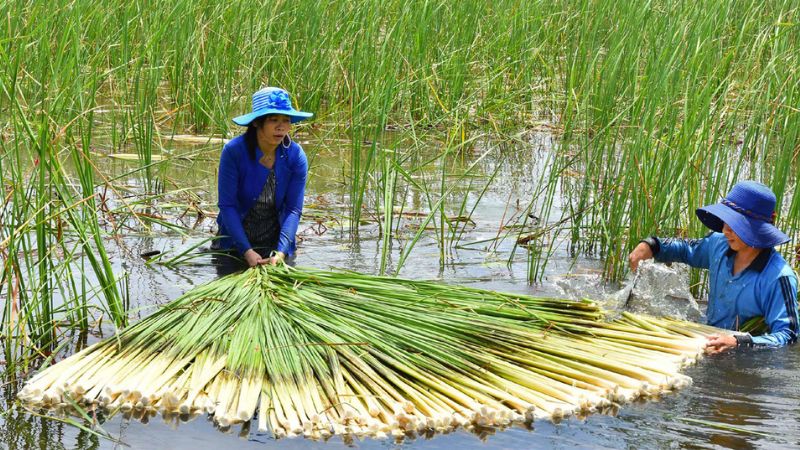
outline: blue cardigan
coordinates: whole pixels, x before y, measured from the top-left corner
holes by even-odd
[[[243,134],[229,141],[224,147],[221,156],[218,177],[218,199],[219,215],[217,219],[222,237],[221,248],[234,248],[243,254],[252,247],[245,234],[241,221],[254,204],[265,186],[270,170],[258,162],[263,155],[262,151],[256,147],[256,159],[250,159]],[[277,157],[273,167],[276,182],[275,201],[279,216],[280,235],[276,250],[290,256],[295,250],[295,237],[302,212],[308,168],[307,158],[300,145],[293,141],[287,149],[279,144],[276,153]]]

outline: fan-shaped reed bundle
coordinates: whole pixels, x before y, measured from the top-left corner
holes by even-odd
[[[303,435],[316,438],[338,433],[382,437],[416,431],[445,431],[461,426],[497,426],[594,410],[685,385],[691,380],[678,371],[701,354],[706,335],[717,331],[704,325],[625,314],[615,321],[605,321],[603,311],[593,302],[531,297],[428,282],[281,266],[248,270],[195,288],[148,318],[40,372],[29,381],[19,395],[29,406],[52,407],[73,402],[147,418],[159,411],[166,415],[210,413],[222,427],[251,420],[259,408],[258,429],[272,431],[276,437]]]

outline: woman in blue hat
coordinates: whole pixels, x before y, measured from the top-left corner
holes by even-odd
[[[252,98],[252,112],[232,119],[234,123],[247,128],[245,133],[233,139],[224,146],[220,160],[218,178],[218,221],[220,239],[215,240],[212,249],[217,250],[233,250],[243,257],[249,268],[261,264],[275,264],[292,255],[295,250],[295,237],[303,207],[304,193],[308,169],[307,159],[302,147],[291,139],[290,132],[292,124],[311,117],[311,113],[295,110],[287,91],[274,87],[267,87],[256,92]]]
[[[683,262],[694,267],[709,269],[708,324],[735,331],[744,323],[753,318],[763,317],[769,329],[767,334],[752,336],[748,333],[722,334],[709,338],[706,349],[710,353],[717,353],[738,347],[777,347],[796,342],[798,338],[798,311],[797,296],[798,282],[796,274],[774,247],[789,241],[789,237],[774,226],[776,196],[766,185],[752,181],[742,181],[735,185],[727,196],[719,202],[696,210],[696,215],[712,232],[702,239],[687,240],[652,237],[642,240],[629,256],[630,268],[635,271],[641,261],[652,257],[661,262]]]

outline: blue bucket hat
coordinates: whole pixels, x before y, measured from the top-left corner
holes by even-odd
[[[313,116],[312,113],[295,110],[292,104],[289,94],[286,90],[275,87],[264,87],[252,95],[252,112],[233,118],[233,122],[241,126],[248,126],[255,119],[262,116],[270,114],[281,114],[291,117],[291,123],[295,123]]]
[[[770,248],[790,241],[788,236],[774,226],[776,196],[766,185],[753,181],[742,181],[735,184],[727,196],[718,203],[702,207],[696,210],[696,215],[704,225],[716,232],[721,232],[723,224],[727,224],[746,245],[756,248]]]

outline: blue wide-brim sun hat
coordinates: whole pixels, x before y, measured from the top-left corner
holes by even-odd
[[[291,117],[291,123],[295,123],[313,116],[313,113],[305,112],[294,109],[289,94],[286,90],[275,87],[267,87],[261,89],[252,95],[252,112],[233,118],[233,122],[241,126],[248,126],[255,119],[262,116],[270,114],[281,114]]]
[[[736,183],[727,196],[718,203],[702,207],[696,210],[696,215],[705,226],[716,232],[722,232],[723,224],[727,224],[746,245],[756,248],[769,248],[786,243],[791,239],[784,233],[774,226],[774,222],[776,202],[776,196],[765,184],[747,180]]]

